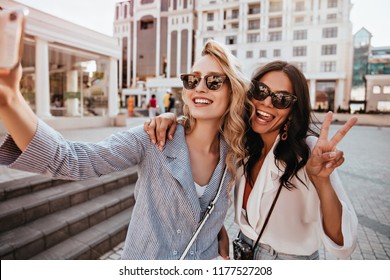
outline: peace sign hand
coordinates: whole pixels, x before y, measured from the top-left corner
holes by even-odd
[[[346,122],[336,133],[329,141],[328,136],[330,125],[332,120],[333,114],[332,112],[328,112],[325,117],[323,122],[318,140],[310,156],[306,165],[306,171],[312,182],[317,180],[328,179],[333,170],[339,166],[344,162],[343,152],[338,150],[337,150],[336,146],[344,137],[348,132],[357,122],[357,118],[353,117]]]

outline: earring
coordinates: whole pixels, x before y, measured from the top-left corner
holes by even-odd
[[[281,140],[284,141],[288,138],[288,134],[289,122],[287,122],[284,126],[282,135],[281,136]]]

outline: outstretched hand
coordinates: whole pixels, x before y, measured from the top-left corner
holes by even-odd
[[[151,140],[153,144],[157,143],[160,150],[162,150],[165,145],[166,139],[171,140],[176,130],[176,118],[175,114],[171,113],[164,113],[155,118],[151,118],[149,122],[144,122],[144,131],[148,133]]]
[[[325,117],[323,122],[318,140],[310,156],[306,165],[306,170],[308,175],[312,181],[315,180],[328,179],[333,170],[339,166],[344,162],[343,152],[336,148],[337,144],[341,141],[351,128],[355,125],[357,121],[356,117],[349,119],[336,133],[329,141],[328,136],[330,125],[332,120],[333,114],[332,112],[328,112]]]

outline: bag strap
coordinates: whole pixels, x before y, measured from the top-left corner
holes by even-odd
[[[179,260],[183,260],[184,259],[193,243],[196,239],[200,231],[204,225],[208,218],[212,212],[221,192],[223,182],[226,176],[227,171],[227,167],[225,166],[223,175],[220,180],[219,186],[216,194],[214,198],[209,204],[207,207],[206,211],[198,225],[197,229],[194,233],[191,239],[187,245]]]
[[[262,235],[269,220],[275,205],[281,191],[282,187],[282,185],[280,185],[276,195],[274,199],[270,209],[268,213],[264,223],[257,239],[255,243],[253,243],[252,250],[253,251],[258,243]]]

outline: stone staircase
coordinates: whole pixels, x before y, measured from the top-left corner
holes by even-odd
[[[124,171],[117,172],[97,178],[80,181],[74,181],[56,180],[37,175],[0,184],[0,259],[96,259],[122,242],[125,238],[134,202],[134,186],[137,179],[137,168],[133,167]]]

